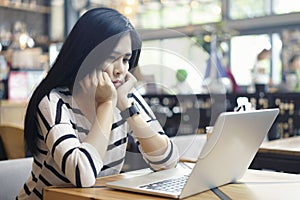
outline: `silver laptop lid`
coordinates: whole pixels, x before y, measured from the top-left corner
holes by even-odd
[[[180,197],[181,198],[195,194],[208,189],[229,183],[241,178],[248,168],[252,161],[256,153],[263,141],[277,116],[280,110],[276,108],[274,109],[268,109],[239,112],[225,112],[220,114],[214,126],[213,132],[201,151],[200,155],[187,183],[184,188]]]

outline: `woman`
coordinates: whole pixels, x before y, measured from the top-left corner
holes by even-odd
[[[128,133],[134,137],[145,160],[153,170],[159,170],[174,167],[178,161],[178,152],[166,135],[150,109],[141,96],[136,93],[133,89],[136,80],[129,70],[133,70],[137,66],[141,45],[141,41],[136,31],[126,18],[115,10],[107,8],[97,8],[86,12],[78,21],[67,38],[54,64],[45,78],[36,89],[29,102],[25,119],[25,140],[28,148],[34,157],[31,175],[20,192],[18,199],[42,199],[42,189],[46,186],[71,183],[77,187],[89,187],[94,185],[96,177],[110,175],[119,173],[123,165],[126,151]]]

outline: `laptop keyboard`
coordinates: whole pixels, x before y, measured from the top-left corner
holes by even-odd
[[[169,192],[180,192],[184,186],[188,178],[188,175],[184,175],[184,176],[176,178],[167,179],[162,181],[152,183],[145,185],[140,186],[140,188],[147,189],[162,191]]]

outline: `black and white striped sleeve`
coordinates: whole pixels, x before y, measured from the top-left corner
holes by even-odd
[[[165,135],[162,136],[166,138],[168,145],[167,143],[167,148],[165,152],[161,155],[154,156],[144,153],[140,145],[139,144],[139,149],[142,154],[144,159],[150,166],[153,170],[156,170],[167,169],[175,167],[177,165],[179,158],[179,154],[176,145]]]
[[[156,118],[153,112],[142,96],[135,92],[131,94],[131,98],[135,101],[140,110],[140,114],[145,120],[154,132],[156,132],[162,135],[167,142],[167,147],[165,152],[161,155],[155,156],[151,156],[143,152],[143,150],[140,145],[138,145],[139,149],[142,154],[145,161],[149,164],[152,169],[157,170],[175,167],[178,162],[179,158],[179,154],[177,148],[177,147],[169,138],[165,133],[161,125],[157,119]]]
[[[65,175],[76,187],[88,187],[94,185],[97,175],[103,166],[103,163],[96,149],[90,144],[80,142],[76,134],[76,131],[70,121],[70,106],[65,103],[58,95],[52,94],[43,98],[39,105],[39,122],[44,137],[44,141],[46,144],[52,157]]]

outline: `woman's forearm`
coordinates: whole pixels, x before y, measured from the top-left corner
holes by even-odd
[[[179,158],[178,152],[176,146],[170,141],[166,135],[161,135],[158,131],[162,130],[158,123],[152,123],[151,128],[149,125],[140,115],[135,115],[130,118],[128,118],[128,122],[130,125],[134,135],[140,143],[139,147],[146,161],[148,162],[152,169],[156,170],[160,170],[175,167],[178,162]],[[154,127],[158,125],[160,127]]]
[[[96,118],[94,121],[89,133],[84,142],[86,142],[92,145],[96,148],[102,159],[104,159],[107,148],[109,141],[112,126],[113,120],[113,102],[111,101],[107,101],[97,106],[96,111]]]
[[[151,128],[140,115],[135,115],[129,118],[128,117],[128,122],[132,130],[133,130],[133,134],[137,137],[144,152],[150,155],[160,155],[164,153],[166,151],[168,143],[164,137],[163,137],[158,133],[153,131]]]

